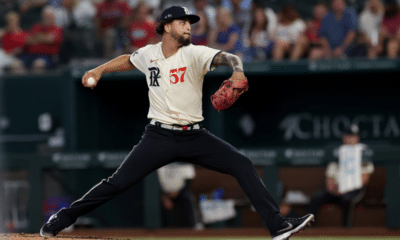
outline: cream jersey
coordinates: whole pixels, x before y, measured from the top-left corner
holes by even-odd
[[[374,170],[374,166],[372,162],[366,160],[366,152],[367,146],[364,144],[361,143],[353,145],[343,145],[339,147],[338,152],[338,156],[339,160],[338,163],[333,162],[328,165],[326,172],[326,176],[333,177],[338,185],[338,189],[340,193],[345,193],[362,188],[363,187],[362,180],[362,174],[371,174]]]
[[[177,192],[184,188],[186,179],[193,179],[195,176],[195,168],[193,164],[179,163],[172,163],[162,167],[157,170],[158,179],[162,190],[167,193],[173,192]]]
[[[162,52],[162,42],[154,45],[148,45],[136,51],[130,56],[130,60],[133,65],[146,75],[147,82],[149,89],[149,96],[150,106],[148,114],[148,119],[154,119],[162,123],[171,124],[186,125],[202,121],[204,119],[202,115],[202,94],[204,75],[211,70],[211,64],[215,55],[221,51],[204,46],[196,46],[191,44],[187,46],[182,47],[172,56],[165,58]]]

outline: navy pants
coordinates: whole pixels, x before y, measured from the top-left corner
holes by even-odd
[[[218,138],[203,128],[195,130],[183,131],[169,130],[149,124],[146,128],[141,140],[133,149],[113,175],[103,180],[92,188],[81,198],[71,204],[70,208],[62,210],[74,223],[78,217],[90,212],[136,184],[147,175],[159,168],[176,160],[182,161],[182,157],[188,162],[199,165],[212,170],[231,175],[236,179],[246,194],[257,211],[262,217],[271,233],[274,234],[280,227],[284,220],[280,213],[279,208],[258,175],[251,161],[243,155],[235,148],[226,142]]]
[[[352,227],[353,222],[354,208],[357,203],[363,198],[365,191],[364,189],[359,189],[344,194],[339,196],[334,195],[325,190],[317,193],[311,200],[308,208],[308,212],[314,214],[316,217],[318,212],[321,206],[328,203],[333,204],[337,204],[341,206],[343,210],[342,221],[342,227]]]
[[[176,197],[172,199],[174,206],[172,210],[164,210],[165,220],[167,227],[171,227],[175,226],[182,227],[189,227],[194,228],[196,224],[195,213],[195,209],[192,200],[192,195],[190,190],[191,186],[191,180],[187,179],[185,182],[185,186],[181,189]],[[179,215],[181,217],[175,217]]]

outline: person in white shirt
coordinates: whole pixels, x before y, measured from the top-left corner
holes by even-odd
[[[330,203],[338,204],[343,208],[342,227],[351,227],[353,223],[353,211],[356,204],[361,201],[365,193],[365,187],[369,180],[374,170],[374,166],[372,162],[367,160],[371,153],[365,144],[360,143],[359,131],[357,125],[353,125],[349,128],[345,129],[342,139],[343,143],[338,150],[338,163],[332,162],[328,164],[325,175],[326,189],[323,191],[316,194],[309,203],[308,212],[316,215],[319,209],[323,204]]]
[[[272,36],[275,30],[277,23],[277,18],[275,12],[270,8],[265,9],[256,5],[253,10],[252,19],[248,33],[244,32],[244,36],[245,42],[249,40],[250,49],[253,61],[262,61],[267,59],[270,54],[272,50],[273,45]]]
[[[301,35],[305,30],[306,26],[305,22],[301,19],[297,9],[293,6],[288,5],[282,8],[282,9],[278,14],[278,23],[273,35],[274,46],[273,47],[272,56],[274,61],[281,61],[293,48],[295,43]]]
[[[94,21],[97,10],[94,4],[91,0],[84,0],[80,1],[76,0],[62,0],[59,8],[54,8],[55,14],[55,21],[56,25],[63,28],[64,40],[60,55],[60,60],[62,63],[66,63],[71,60],[72,56],[78,57],[87,56],[95,56],[99,53],[95,46],[100,43],[98,38],[97,40],[97,32],[95,28]]]
[[[97,184],[81,198],[72,203],[69,208],[65,208],[53,215],[40,231],[41,236],[55,236],[62,230],[75,222],[77,218],[95,209],[136,184],[146,176],[164,165],[184,159],[188,162],[202,166],[235,177],[255,208],[264,220],[274,240],[282,240],[307,227],[315,216],[311,214],[295,219],[285,219],[280,213],[278,206],[257,173],[251,161],[231,145],[210,133],[199,124],[203,120],[202,111],[202,89],[205,74],[220,65],[228,65],[234,70],[231,79],[246,79],[244,74],[242,61],[238,56],[204,46],[196,46],[191,44],[191,25],[199,21],[199,17],[190,13],[186,7],[173,6],[163,11],[156,27],[156,32],[163,38],[159,44],[151,44],[139,49],[130,55],[122,55],[100,66],[85,73],[82,79],[82,84],[87,87],[95,87],[104,73],[127,71],[137,68],[146,75],[150,105],[148,116],[150,122],[146,127],[144,134],[140,142],[136,145],[113,175]],[[95,81],[94,85],[89,85],[88,80],[91,76]]]
[[[360,24],[359,33],[358,43],[366,46],[367,50],[367,54],[368,58],[372,59],[376,58],[381,51],[382,51],[381,46],[379,43],[379,33],[381,29],[381,24],[383,19],[384,11],[384,6],[381,0],[368,0],[365,5],[364,11],[360,14],[359,23]]]
[[[186,163],[174,162],[158,169],[157,172],[158,178],[162,192],[161,195],[161,201],[164,208],[165,209],[166,227],[173,225],[175,227],[190,227],[196,230],[202,227],[199,211],[196,207],[193,194],[190,190],[192,182],[196,174],[194,165]],[[182,217],[182,221],[175,220],[176,216]]]
[[[78,0],[63,0],[60,7],[55,9],[56,13],[56,17],[55,18],[56,24],[64,29],[72,26],[70,25],[75,25],[76,28],[94,29],[94,19],[96,15],[96,8],[92,1],[88,0],[76,1]]]

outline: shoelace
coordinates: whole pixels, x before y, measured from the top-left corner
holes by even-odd
[[[285,218],[285,221],[294,221],[298,219],[299,218]]]
[[[304,217],[294,218],[285,218],[285,221],[295,221],[301,219],[302,219],[307,216],[302,216]]]
[[[59,221],[59,219],[58,218],[54,218],[56,219],[52,219],[49,223],[49,226],[51,226],[55,224],[55,223]]]
[[[55,224],[60,222],[60,219],[57,217],[56,217],[49,222],[49,226],[51,226],[55,225]]]

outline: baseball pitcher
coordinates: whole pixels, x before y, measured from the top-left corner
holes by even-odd
[[[85,73],[82,79],[82,84],[87,87],[95,87],[103,74],[114,72],[129,71],[137,68],[145,74],[149,91],[150,108],[148,113],[149,123],[146,127],[141,141],[136,145],[113,175],[97,184],[81,198],[72,203],[70,207],[61,210],[50,218],[40,231],[41,236],[55,236],[62,230],[75,222],[77,218],[90,212],[136,184],[148,174],[167,164],[174,162],[178,159],[185,159],[190,163],[199,165],[235,177],[257,211],[264,220],[274,240],[288,239],[291,235],[307,227],[314,217],[311,213],[300,218],[290,219],[285,219],[281,214],[277,205],[258,175],[251,161],[226,142],[218,138],[202,127],[199,123],[203,120],[202,111],[202,88],[205,74],[218,66],[225,65],[230,66],[233,70],[233,74],[229,79],[224,81],[220,88],[211,98],[213,106],[219,111],[229,108],[241,95],[248,90],[248,83],[243,71],[243,65],[241,60],[238,56],[204,46],[196,46],[191,44],[191,25],[199,21],[199,17],[190,13],[185,7],[173,6],[163,11],[156,27],[156,31],[162,38],[161,42],[141,48],[130,55],[123,55]],[[95,84],[88,84],[89,77],[95,79]]]

